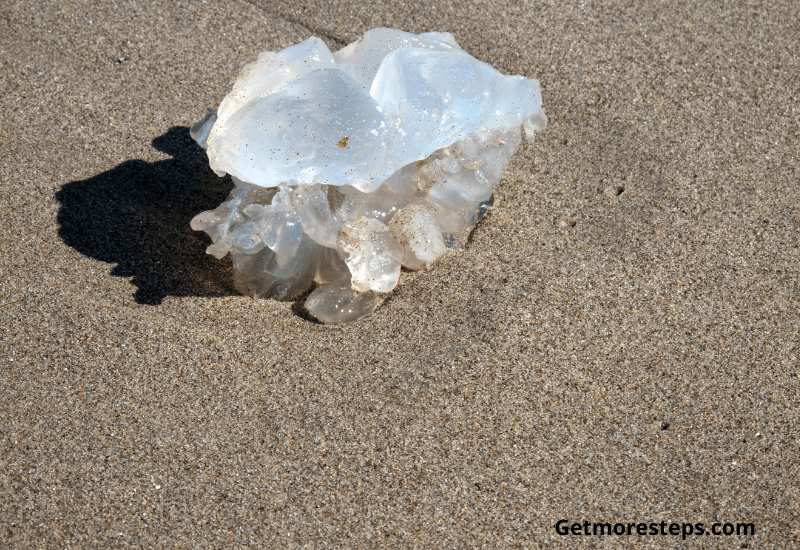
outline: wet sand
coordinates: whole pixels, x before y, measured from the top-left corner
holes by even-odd
[[[800,22],[796,3],[605,3],[429,2],[420,4],[305,1],[63,2],[20,0],[0,4],[0,235],[0,545],[9,548],[554,548],[800,548],[800,127]],[[550,125],[519,152],[499,187],[494,208],[475,230],[466,249],[421,272],[403,274],[400,285],[374,314],[352,325],[324,326],[311,321],[296,303],[257,301],[234,292],[229,265],[203,253],[209,241],[189,228],[190,217],[219,203],[231,187],[208,170],[204,153],[191,143],[187,128],[222,99],[240,67],[264,50],[277,50],[317,34],[334,50],[376,26],[453,32],[464,49],[502,71],[539,78]],[[553,527],[560,518],[580,522],[755,523],[756,536],[561,536]]]

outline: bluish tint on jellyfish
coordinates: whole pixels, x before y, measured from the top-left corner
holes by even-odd
[[[236,186],[227,201],[214,210],[200,213],[192,221],[192,229],[206,231],[213,241],[207,252],[219,258],[231,254],[237,288],[247,295],[289,300],[319,285],[306,300],[305,307],[324,323],[350,322],[370,312],[399,281],[401,266],[421,270],[447,252],[449,243],[458,243],[491,203],[492,193],[522,141],[522,129],[529,140],[546,126],[538,80],[502,74],[463,51],[450,33],[413,34],[379,27],[334,54],[316,36],[277,53],[265,52],[244,68],[220,106],[192,128],[191,135],[207,151],[211,168],[221,176],[230,173]]]

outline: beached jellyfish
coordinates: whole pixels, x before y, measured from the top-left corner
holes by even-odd
[[[289,300],[319,285],[306,299],[305,307],[324,323],[349,322],[370,312],[399,281],[402,266],[418,271],[438,259],[475,224],[492,200],[493,191],[521,143],[523,128],[527,140],[546,126],[538,80],[503,74],[463,51],[450,33],[431,32],[417,35],[382,27],[368,32],[357,41],[334,53],[316,36],[277,53],[265,52],[244,68],[220,106],[192,128],[191,135],[207,152],[211,168],[220,176],[230,174],[236,186],[227,200],[214,210],[198,214],[192,221],[192,229],[206,231],[213,241],[207,252],[219,258],[231,254],[237,288],[248,295]]]

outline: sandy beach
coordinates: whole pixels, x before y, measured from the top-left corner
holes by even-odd
[[[0,547],[32,548],[800,548],[800,10],[795,2],[359,2],[354,0],[60,1],[6,0],[0,11]],[[232,185],[209,170],[207,158],[189,137],[189,127],[223,99],[241,67],[258,56],[318,35],[333,51],[380,25],[413,32],[450,31],[467,52],[501,71],[540,79],[549,127],[517,153],[496,193],[495,206],[473,231],[466,248],[419,272],[403,272],[399,285],[375,313],[347,326],[316,323],[297,302],[253,300],[233,289],[230,262],[204,254],[210,239],[188,227],[191,217],[222,202]],[[571,523],[692,524],[692,534],[562,535],[554,526],[563,519]],[[754,524],[754,535],[707,534],[712,525]]]

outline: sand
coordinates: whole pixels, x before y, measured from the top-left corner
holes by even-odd
[[[800,548],[800,176],[800,22],[796,3],[610,2],[360,2],[356,0],[113,2],[15,0],[0,3],[0,462],[0,546],[7,548],[650,548]],[[189,140],[188,127],[222,99],[240,67],[262,50],[277,50],[316,34],[335,49],[376,26],[453,32],[467,51],[501,71],[540,78],[550,127],[520,151],[499,188],[495,208],[473,233],[467,248],[422,272],[404,274],[398,287],[376,313],[349,326],[324,326],[309,320],[297,303],[252,300],[232,289],[230,264],[203,254],[208,240],[187,225],[192,216],[219,203],[231,186],[208,171],[205,155]],[[755,536],[561,536],[553,527],[560,518],[578,522],[754,523]]]

